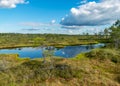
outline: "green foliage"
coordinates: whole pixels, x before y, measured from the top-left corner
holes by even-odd
[[[102,38],[98,40],[98,37],[93,35],[68,35],[52,34],[23,34],[7,33],[0,33],[0,48],[12,48],[17,47],[32,46],[38,46],[43,45],[50,46],[63,47],[67,45],[74,45],[87,44],[98,43],[99,40],[99,42],[105,39],[102,36]]]
[[[109,29],[106,28],[104,31],[104,35],[106,36],[106,39],[109,39]]]
[[[110,32],[109,30],[110,34],[111,38],[110,38],[114,44],[115,46],[115,48],[120,48],[119,44],[120,46],[120,20],[118,20],[114,23],[116,24],[114,24],[109,28]]]
[[[119,63],[120,63],[120,52],[117,51],[113,49],[94,49],[96,50],[92,50],[92,51],[85,54],[86,57],[100,60],[104,60],[108,59],[112,61],[112,62]]]
[[[85,53],[81,53],[79,54],[74,58],[71,59],[75,60],[79,60],[86,59]]]
[[[44,44],[44,40],[46,39],[38,37],[37,37],[35,38],[34,39],[34,43],[37,44],[43,45]]]

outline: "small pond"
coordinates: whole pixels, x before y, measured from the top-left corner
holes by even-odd
[[[106,45],[102,43],[98,43],[100,44],[85,45],[70,46],[67,46],[63,48],[57,49],[59,48],[54,48],[54,54],[52,55],[66,58],[70,58],[75,56],[80,53],[85,52],[87,52],[93,49],[103,47]],[[24,47],[22,48],[5,49],[0,49],[0,54],[20,54],[18,55],[22,58],[30,57],[31,59],[36,58],[42,58],[43,56],[42,52],[42,48],[38,47]]]

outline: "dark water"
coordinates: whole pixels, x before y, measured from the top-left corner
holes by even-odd
[[[57,56],[67,58],[73,57],[80,53],[85,52],[87,52],[95,48],[99,48],[105,46],[104,44],[100,43],[101,44],[86,45],[71,46],[67,46],[63,48],[59,49],[55,48],[54,51],[54,56]],[[0,54],[15,54],[13,53],[18,54],[20,54],[18,55],[22,58],[28,57],[33,58],[39,58],[43,57],[42,50],[42,48],[36,47],[37,48],[29,47],[24,47],[22,48],[5,49],[0,49]]]

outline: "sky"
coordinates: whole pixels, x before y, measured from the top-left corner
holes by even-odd
[[[90,33],[92,34],[100,32],[107,28],[111,25],[117,20],[120,19],[120,0],[68,0],[70,1],[66,0],[0,0],[0,33],[9,33],[7,32],[14,33],[42,33],[42,34],[46,33],[65,34],[75,34]]]

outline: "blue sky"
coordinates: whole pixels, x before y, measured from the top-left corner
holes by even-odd
[[[8,32],[27,33],[52,33],[75,34],[79,34],[85,32],[89,32],[94,33],[94,31],[98,32],[103,30],[106,26],[107,27],[117,19],[119,19],[120,17],[117,15],[112,14],[110,15],[117,18],[110,18],[112,17],[105,18],[105,14],[107,17],[107,13],[110,13],[103,11],[104,7],[99,10],[98,9],[100,3],[101,4],[105,5],[104,4],[108,3],[108,6],[111,6],[112,1],[116,4],[114,7],[118,8],[117,2],[118,4],[119,0],[98,0],[56,0],[7,0],[9,1],[4,0],[0,0],[0,32]],[[100,14],[95,14],[97,10],[100,12],[104,12],[102,13],[101,13],[103,17],[99,18],[98,17],[100,16],[98,16],[94,19],[93,17]],[[114,8],[111,8],[106,7],[105,6],[106,10],[110,10]],[[119,13],[120,13],[119,9],[118,12]],[[91,5],[92,3],[93,5],[93,6]],[[87,6],[87,8],[84,7]],[[90,15],[93,14],[93,16]],[[99,23],[102,22],[104,23]]]

